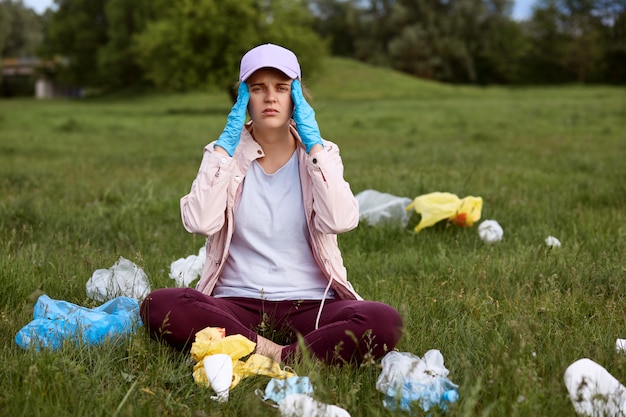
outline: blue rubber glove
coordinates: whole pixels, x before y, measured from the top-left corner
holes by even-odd
[[[241,132],[246,120],[246,113],[249,100],[249,92],[247,84],[241,81],[238,91],[237,99],[230,112],[227,119],[227,123],[222,133],[219,137],[214,146],[219,146],[225,149],[228,154],[232,157],[238,144],[239,144]]]
[[[309,153],[312,147],[317,144],[323,145],[318,125],[315,118],[315,113],[313,109],[306,100],[303,94],[301,85],[299,79],[294,79],[291,88],[291,94],[295,106],[293,118],[296,123],[297,130],[306,148],[306,152]]]

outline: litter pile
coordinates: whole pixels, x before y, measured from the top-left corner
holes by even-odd
[[[33,321],[22,328],[14,338],[20,347],[58,349],[66,340],[93,345],[128,335],[141,325],[139,317],[139,304],[151,291],[147,276],[142,269],[128,260],[121,257],[110,269],[97,269],[86,284],[87,297],[104,302],[101,306],[91,309],[42,295],[35,304]],[[194,361],[193,378],[197,384],[208,387],[215,392],[214,401],[227,402],[231,391],[245,377],[262,375],[271,378],[264,391],[257,390],[257,395],[265,402],[280,410],[282,417],[303,416],[350,417],[349,413],[340,407],[319,402],[313,396],[313,388],[307,376],[299,376],[267,357],[254,353],[256,344],[241,335],[225,336],[225,329],[207,328],[197,333],[190,353]],[[381,360],[382,370],[375,387],[384,395],[383,406],[391,411],[402,410],[411,413],[418,408],[427,411],[436,408],[444,411],[459,398],[458,386],[448,379],[449,374],[440,351],[434,349],[426,352],[422,358],[408,352],[390,352]],[[472,227],[481,217],[483,202],[481,197],[470,196],[462,198],[450,193],[436,192],[419,196],[413,199],[395,196],[373,190],[366,190],[355,196],[359,202],[361,219],[371,225],[387,224],[407,227],[412,209],[421,215],[420,223],[414,229],[416,233],[443,220],[460,227]],[[614,416],[626,414],[626,389],[602,367],[588,359],[583,359],[571,365],[565,373],[565,381],[576,412],[590,416]],[[169,275],[179,287],[188,287],[200,276],[206,259],[206,247],[201,247],[196,255],[191,255],[172,262]],[[497,220],[485,220],[478,226],[478,235],[485,244],[492,244],[502,241],[504,232]],[[560,248],[561,242],[553,236],[548,236],[544,243],[551,248]],[[618,338],[617,347],[622,346]]]
[[[478,196],[468,196],[461,198],[450,192],[434,192],[418,196],[412,199],[368,189],[355,195],[359,204],[360,220],[373,226],[382,225],[393,225],[406,227],[410,219],[410,212],[414,211],[420,215],[420,221],[414,229],[415,233],[419,233],[423,229],[444,221],[459,227],[471,227],[480,220],[483,208],[483,198]],[[478,228],[478,235],[484,243],[489,245],[503,241],[504,230],[497,220],[489,219],[481,222]],[[548,236],[545,240],[545,244],[551,248],[559,248],[562,244],[555,236]]]
[[[271,405],[279,409],[283,417],[309,416],[332,417],[350,417],[349,412],[337,406],[321,403],[313,398],[313,389],[308,378],[299,376],[290,371],[282,370],[278,363],[267,357],[253,353],[256,344],[248,339],[241,335],[225,336],[225,329],[209,327],[197,333],[190,353],[195,363],[193,376],[196,383],[212,388],[215,393],[212,399],[219,402],[228,402],[229,393],[243,378],[260,375],[272,377],[266,387],[262,401],[276,403]],[[258,397],[264,393],[257,392]]]

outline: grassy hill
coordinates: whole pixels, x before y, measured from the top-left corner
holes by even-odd
[[[373,66],[351,59],[335,57],[327,59],[322,71],[311,83],[311,87],[314,91],[317,98],[365,100],[428,97],[465,93],[474,89],[461,88],[433,81],[424,80],[414,77],[386,68]],[[308,82],[305,73],[303,81]]]

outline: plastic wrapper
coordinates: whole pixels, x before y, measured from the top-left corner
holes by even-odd
[[[481,197],[468,196],[462,199],[452,193],[440,192],[434,192],[416,197],[406,208],[407,211],[414,210],[421,215],[421,220],[414,229],[416,233],[441,221],[446,220],[458,226],[465,227],[471,227],[481,216],[483,201]]]
[[[99,301],[104,301],[112,299],[119,296],[124,296],[137,299],[142,301],[150,292],[150,287],[147,276],[141,268],[127,259],[120,257],[116,264],[108,269],[99,269],[94,272],[86,284],[86,293],[89,298]]]
[[[374,190],[364,190],[355,196],[359,204],[359,211],[360,219],[373,226],[381,224],[388,224],[406,227],[409,220],[409,215],[405,209],[406,206],[411,203],[411,199],[406,197],[400,197]]]
[[[170,272],[169,277],[175,280],[177,287],[189,287],[194,280],[198,279],[202,272],[203,267],[206,260],[206,249],[204,246],[199,249],[198,255],[190,255],[185,258],[181,258],[173,262],[170,266]]]
[[[280,413],[282,417],[350,417],[350,414],[344,409],[334,405],[321,403],[310,396],[306,394],[291,394],[284,399],[279,405]]]
[[[264,402],[270,400],[280,404],[287,396],[294,394],[303,394],[312,395],[313,389],[308,377],[304,376],[294,376],[292,377],[283,379],[273,378],[270,380],[265,389],[263,400]]]

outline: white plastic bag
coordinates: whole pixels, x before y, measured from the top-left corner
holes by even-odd
[[[408,224],[410,213],[406,212],[406,207],[413,201],[409,198],[405,197],[400,197],[374,190],[368,189],[357,194],[356,198],[359,204],[359,209],[360,219],[365,221],[373,226],[380,224],[387,224],[400,225],[405,228]]]
[[[122,257],[120,257],[116,264],[109,269],[100,269],[96,270],[86,284],[86,289],[87,297],[99,301],[106,301],[119,296],[125,296],[139,300],[143,300],[151,291],[147,276],[142,269],[132,262]]]
[[[570,399],[576,412],[581,415],[593,417],[620,417],[626,415],[626,388],[602,366],[587,358],[583,358],[576,361],[569,366],[564,374],[564,381],[568,391]]]
[[[191,255],[185,258],[181,258],[173,262],[170,267],[170,278],[175,280],[178,287],[189,287],[190,284],[201,275],[206,258],[206,249],[204,246],[199,249],[198,255]]]

